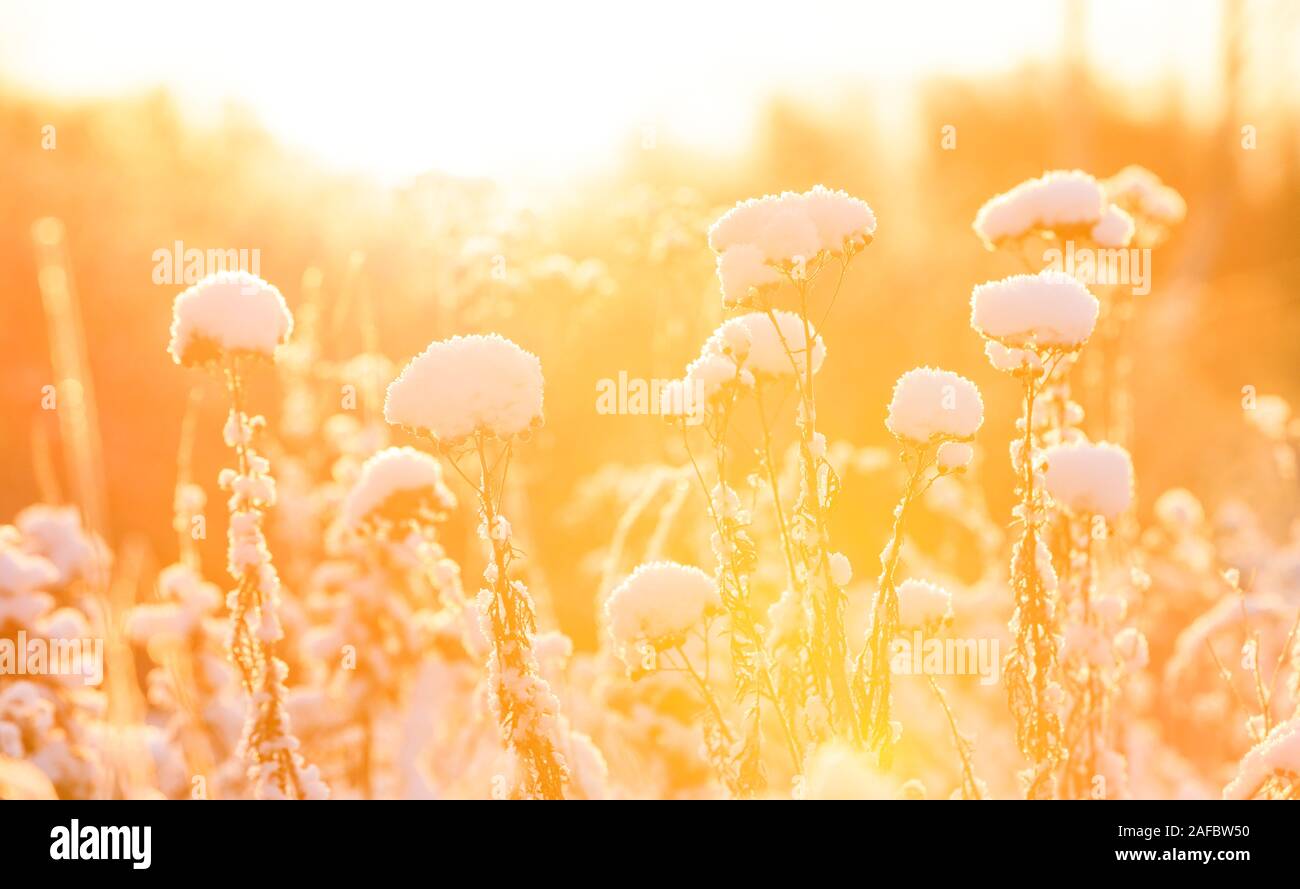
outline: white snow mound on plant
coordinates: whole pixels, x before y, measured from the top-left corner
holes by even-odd
[[[1100,515],[1112,520],[1127,510],[1132,503],[1134,471],[1130,455],[1124,448],[1107,442],[1093,443],[1082,441],[1051,446],[1045,452],[1047,467],[1044,478],[1045,487],[1052,497],[1072,512],[1081,515]]]
[[[1099,311],[1099,302],[1081,282],[1062,272],[1047,270],[1034,275],[1021,274],[975,286],[971,300],[971,325],[978,333],[1009,347],[1029,346],[1073,349],[1082,345],[1093,332]]]
[[[292,331],[293,320],[285,300],[277,288],[255,275],[238,271],[219,273],[206,277],[178,295],[174,303],[169,352],[178,364],[188,365],[211,358],[246,353],[273,358],[276,347],[286,342]]]
[[[920,366],[905,373],[896,382],[888,409],[886,427],[898,438],[924,444],[936,438],[949,439],[968,439],[976,433],[983,421],[983,402],[977,387],[969,380],[953,372]]]
[[[1123,248],[1129,245],[1135,233],[1135,223],[1131,215],[1119,207],[1110,204],[1105,210],[1101,218],[1091,229],[1091,238],[1099,246],[1105,248]]]
[[[702,622],[706,615],[721,609],[721,601],[714,579],[697,568],[666,561],[642,564],[614,589],[606,604],[606,613],[612,636],[625,651],[646,644],[657,647],[665,643],[674,644]]]
[[[908,579],[898,585],[897,590],[900,627],[907,629],[933,627],[950,619],[952,615],[951,594],[946,590],[928,581],[916,579]]]
[[[388,422],[430,434],[445,446],[454,445],[481,431],[503,439],[528,432],[542,423],[544,379],[538,358],[498,334],[459,336],[430,344],[421,354],[412,359],[388,388],[384,414]]]
[[[441,468],[435,457],[411,447],[390,447],[376,453],[366,460],[353,487],[345,500],[343,514],[348,524],[354,527],[363,523],[375,512],[381,510],[391,497],[400,494],[418,495],[432,509],[442,512],[455,507],[455,498],[443,483]]]
[[[977,213],[973,227],[977,234],[990,246],[1007,239],[1019,238],[1035,230],[1053,230],[1066,226],[1094,225],[1101,219],[1106,202],[1105,191],[1096,179],[1082,170],[1046,172],[1043,176],[1025,181],[986,202]]]
[[[866,203],[845,193],[819,185],[804,193],[787,192],[743,201],[726,213],[709,229],[710,248],[721,255],[740,245],[750,245],[758,249],[767,263],[788,264],[800,259],[809,262],[822,253],[838,255],[861,248],[874,235],[876,224],[874,213]]]
[[[792,376],[797,371],[801,379],[807,371],[804,321],[798,314],[777,309],[770,317],[764,312],[750,313],[726,320],[706,342],[703,351],[704,355],[723,355],[731,358],[757,378],[770,379]],[[812,371],[817,374],[826,358],[826,346],[809,321],[808,329],[812,334]]]
[[[726,249],[717,257],[717,274],[726,306],[733,307],[747,303],[754,293],[763,291],[780,283],[781,277],[777,269],[768,264],[763,252],[759,247],[748,243],[740,243]]]
[[[1129,165],[1103,183],[1109,199],[1164,225],[1170,225],[1181,221],[1186,213],[1185,201],[1178,191],[1164,184],[1156,174],[1138,165]]]

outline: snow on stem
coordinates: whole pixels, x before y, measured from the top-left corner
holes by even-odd
[[[798,575],[809,621],[809,659],[815,686],[836,725],[856,726],[848,673],[847,639],[844,625],[845,595],[835,582],[829,559],[829,509],[839,482],[824,454],[824,446],[816,428],[816,408],[813,381],[815,340],[808,314],[808,290],[826,263],[820,262],[808,276],[790,276],[799,297],[798,317],[802,326],[803,346],[793,347],[772,307],[765,309],[792,370],[800,402],[796,426],[798,432],[801,473],[800,493],[795,505],[791,534],[800,563]],[[848,260],[842,259],[832,303],[839,294]]]
[[[1004,667],[1019,746],[1032,763],[1027,778],[1027,794],[1031,799],[1054,796],[1052,772],[1063,753],[1059,712],[1061,692],[1057,679],[1057,624],[1051,586],[1055,585],[1048,551],[1039,534],[1044,506],[1042,491],[1036,486],[1035,445],[1033,434],[1034,407],[1044,376],[1028,369],[1021,373],[1024,400],[1023,433],[1018,452],[1013,452],[1013,463],[1019,477],[1018,517],[1022,525],[1021,536],[1013,548],[1011,574],[1015,607],[1010,624],[1014,645]]]
[[[299,750],[299,741],[292,732],[285,704],[288,667],[276,654],[275,645],[283,636],[278,614],[280,584],[263,531],[264,511],[275,503],[275,488],[267,460],[251,448],[254,435],[265,424],[261,417],[249,417],[245,409],[245,392],[238,354],[229,355],[224,377],[231,400],[231,410],[224,437],[236,455],[237,469],[222,471],[222,487],[230,492],[229,570],[237,585],[226,597],[231,619],[227,647],[250,701],[241,747],[249,764],[250,776],[260,797],[298,799],[321,798],[329,794],[315,767],[307,764]]]
[[[883,765],[888,766],[898,727],[891,719],[891,672],[890,649],[900,625],[899,595],[896,577],[909,508],[942,475],[963,471],[972,455],[969,443],[983,422],[983,402],[975,385],[958,374],[921,366],[902,375],[896,383],[888,410],[886,426],[900,444],[900,459],[907,473],[907,483],[895,510],[890,539],[881,554],[881,570],[873,603],[868,639],[856,662],[853,685],[860,737],[879,756]]]
[[[480,592],[478,600],[482,625],[492,644],[489,665],[489,698],[505,741],[517,756],[522,770],[521,793],[528,798],[562,800],[569,774],[559,744],[559,700],[541,675],[532,641],[536,631],[535,608],[530,594],[522,582],[510,578],[509,569],[514,556],[510,525],[500,511],[512,445],[507,443],[496,461],[503,464],[501,482],[495,482],[484,436],[480,431],[472,438],[479,466],[478,496],[481,520],[480,535],[487,543],[490,562],[486,575],[488,587]]]

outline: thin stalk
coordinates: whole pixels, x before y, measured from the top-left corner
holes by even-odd
[[[902,537],[908,511],[916,497],[923,474],[931,462],[922,450],[917,450],[915,468],[910,472],[906,486],[895,512],[890,539],[882,556],[882,568],[874,601],[870,634],[859,657],[855,677],[859,699],[861,730],[864,740],[880,753],[882,763],[889,764],[892,745],[892,733],[890,723],[891,683],[892,678],[889,659],[889,647],[897,632],[899,619],[896,574],[901,555]]]

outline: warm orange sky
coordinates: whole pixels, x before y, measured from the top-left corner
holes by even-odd
[[[0,75],[23,86],[56,94],[105,94],[166,84],[197,114],[211,112],[230,97],[250,106],[276,134],[335,163],[398,178],[433,166],[465,174],[526,174],[537,170],[568,171],[599,162],[629,136],[653,127],[654,138],[720,148],[743,144],[758,101],[775,91],[825,100],[841,88],[867,85],[886,97],[905,96],[916,77],[933,72],[1003,71],[1028,59],[1047,60],[1060,53],[1065,2],[762,2],[715,4],[672,0],[636,7],[606,3],[496,3],[428,5],[380,0],[359,5],[283,4],[241,0],[203,6],[153,0],[102,2],[0,0]],[[1139,89],[1158,85],[1172,74],[1183,83],[1191,109],[1213,106],[1216,78],[1219,0],[1144,2],[1098,0],[1087,5],[1089,58],[1099,75]]]

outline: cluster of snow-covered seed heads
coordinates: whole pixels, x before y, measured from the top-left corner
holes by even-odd
[[[436,459],[411,447],[391,447],[378,452],[367,459],[343,506],[344,521],[352,528],[379,525],[397,525],[436,520],[457,507],[455,497],[443,482],[441,469]]]
[[[543,375],[537,357],[498,335],[475,335],[435,342],[410,361],[389,387],[384,411],[388,422],[426,436],[447,457],[451,465],[479,495],[480,534],[490,558],[484,575],[487,585],[477,596],[483,632],[491,644],[488,672],[488,696],[504,739],[516,756],[515,796],[548,799],[562,799],[571,776],[563,752],[569,745],[558,698],[541,674],[534,648],[536,617],[533,599],[523,582],[510,576],[510,568],[516,554],[509,521],[501,514],[502,492],[514,445],[543,422]],[[477,462],[477,481],[463,471],[457,461],[470,456]],[[489,455],[495,441],[498,452]]]
[[[709,505],[717,567],[712,585],[695,569],[665,564],[643,565],[615,590],[606,606],[610,628],[622,657],[634,673],[664,668],[664,650],[674,652],[674,668],[688,670],[711,715],[710,757],[722,781],[737,794],[757,793],[763,781],[751,764],[759,743],[763,704],[770,701],[798,771],[808,747],[838,735],[875,751],[886,768],[903,727],[893,717],[891,647],[902,629],[937,631],[953,618],[952,595],[924,578],[897,578],[907,517],[915,502],[940,478],[964,471],[974,457],[972,441],[983,422],[983,400],[973,382],[951,372],[922,367],[900,376],[887,411],[886,426],[898,442],[907,481],[897,506],[860,652],[851,659],[844,621],[844,589],[854,574],[846,556],[830,549],[829,505],[838,485],[823,436],[817,431],[813,380],[826,359],[826,346],[809,319],[808,305],[820,273],[838,260],[841,286],[844,264],[874,237],[875,217],[862,202],[821,189],[742,202],[722,217],[710,231],[725,307],[751,310],[721,324],[677,385],[704,396],[713,481],[695,458],[686,424],[680,426],[689,461]],[[1111,445],[1090,445],[1077,427],[1082,417],[1065,383],[1070,365],[1098,323],[1099,302],[1084,284],[1064,272],[1034,270],[978,286],[970,299],[971,325],[984,338],[990,363],[1021,381],[1024,409],[1021,434],[1012,449],[1020,496],[1016,517],[1023,530],[1012,551],[1014,648],[1006,669],[1020,743],[1033,766],[1025,778],[1029,796],[1055,795],[1058,765],[1073,742],[1086,761],[1071,760],[1065,775],[1114,765],[1102,741],[1105,705],[1094,677],[1069,683],[1076,718],[1066,730],[1060,726],[1065,697],[1057,667],[1061,596],[1046,525],[1052,521],[1092,535],[1094,519],[1115,522],[1132,501],[1132,470],[1126,452]],[[989,202],[978,214],[975,229],[990,247],[1024,246],[1030,238],[1082,237],[1099,246],[1129,244],[1135,222],[1094,177],[1077,172],[1047,174]],[[776,518],[790,588],[769,611],[770,629],[758,626],[752,615],[751,582],[758,555],[751,514],[728,483],[728,431],[740,403],[754,400],[762,432],[759,460]],[[771,400],[763,401],[765,387],[792,383],[798,395],[800,492],[787,512],[773,453]],[[736,697],[749,700],[742,730],[734,732],[708,681],[707,643],[711,616],[726,615]],[[980,797],[982,785],[970,770],[969,743],[958,733],[946,697],[934,686],[963,759],[963,795]],[[1089,578],[1076,596],[1084,623],[1100,634],[1120,629],[1093,621]],[[702,643],[698,665],[683,644],[693,631]],[[1092,549],[1084,549],[1082,570],[1068,573],[1070,583],[1087,573]],[[794,311],[779,307],[784,293],[795,297]],[[678,577],[676,595],[655,594]],[[1081,719],[1089,738],[1079,741]]]
[[[329,794],[316,768],[306,763],[291,728],[285,704],[288,669],[274,648],[284,635],[280,620],[280,583],[263,530],[264,513],[276,503],[276,489],[268,461],[252,445],[265,420],[246,413],[244,372],[251,360],[274,360],[275,349],[286,341],[294,325],[286,304],[278,289],[247,273],[220,273],[197,283],[175,299],[170,352],[177,364],[210,366],[224,373],[231,406],[223,437],[236,456],[237,466],[221,472],[220,485],[229,493],[228,570],[238,585],[226,595],[230,619],[228,649],[249,699],[242,746],[257,793],[266,798],[321,798]]]
[[[751,796],[767,788],[761,738],[768,723],[777,725],[794,774],[802,774],[805,741],[825,736],[828,718],[847,729],[852,725],[843,589],[853,573],[846,557],[831,550],[828,511],[838,483],[827,457],[826,438],[817,432],[813,380],[827,358],[826,346],[810,319],[810,298],[825,269],[837,268],[836,292],[842,284],[845,267],[874,238],[875,218],[867,203],[820,186],[803,193],[787,193],[742,202],[723,215],[709,230],[725,307],[750,310],[720,324],[680,380],[670,384],[671,403],[686,404],[691,393],[703,402],[703,431],[708,440],[708,469],[697,458],[683,411],[668,412],[680,430],[691,471],[708,503],[712,549],[718,563],[712,580],[697,569],[669,563],[644,564],[612,592],[606,610],[611,635],[631,672],[686,671],[707,708],[706,748],[717,777],[734,796]],[[789,589],[778,625],[769,632],[760,622],[751,587],[758,556],[751,515],[729,480],[734,446],[728,435],[742,406],[752,402],[761,428],[760,469],[771,495]],[[781,496],[780,467],[773,446],[775,407],[781,402],[769,390],[793,386],[798,398],[799,492],[792,505]],[[711,686],[709,637],[716,618],[725,618],[733,697],[744,706],[737,728]],[[777,306],[785,297],[794,297],[792,310]]]
[[[1153,691],[1169,690],[1240,633],[1256,702],[1232,762],[1220,755],[1206,769],[1227,798],[1300,798],[1300,620],[1283,639],[1293,602],[1272,592],[1293,589],[1296,546],[1251,549],[1259,531],[1238,513],[1220,521],[1230,541],[1217,550],[1208,514],[1187,490],[1156,498],[1153,523],[1139,528],[1135,461],[1104,415],[1116,393],[1089,391],[1088,361],[1125,317],[1117,292],[1035,260],[1037,246],[1068,241],[1095,248],[1158,245],[1187,212],[1180,196],[1148,171],[1128,167],[1107,181],[1077,170],[1048,172],[989,200],[976,214],[975,235],[1009,266],[943,304],[972,326],[961,349],[894,368],[892,393],[875,401],[886,449],[827,440],[817,398],[843,353],[829,309],[870,261],[877,220],[866,202],[823,186],[749,200],[695,221],[694,249],[714,253],[718,290],[661,399],[666,465],[613,468],[571,499],[626,509],[610,540],[576,553],[566,586],[599,572],[592,638],[569,641],[549,593],[546,556],[524,563],[520,541],[535,539],[519,463],[548,449],[527,447],[564,377],[500,334],[448,336],[399,366],[377,352],[328,363],[313,348],[314,303],[294,309],[271,284],[241,272],[213,275],[176,297],[169,352],[178,364],[217,372],[231,401],[223,436],[234,463],[218,477],[228,506],[228,593],[206,579],[190,526],[202,518],[206,495],[180,471],[174,499],[180,556],[160,572],[153,599],[130,608],[120,626],[148,656],[148,745],[162,796],[193,796],[196,777],[211,796],[493,798],[927,796],[916,776],[934,773],[943,797],[1122,798],[1150,791],[1129,765],[1175,746],[1146,737]],[[0,641],[20,630],[56,639],[99,634],[112,622],[80,588],[102,582],[104,547],[67,508],[34,507],[0,528]],[[105,695],[64,680],[13,680],[0,670],[0,790],[10,759],[35,763],[62,795],[112,795],[113,772],[97,747]],[[983,499],[986,406],[1019,405],[1009,450],[1015,488],[1010,521],[992,519]],[[1155,635],[1165,616],[1145,593],[1187,563],[1189,601],[1203,602],[1206,576],[1231,593],[1179,634]],[[1273,447],[1300,451],[1300,425],[1284,402],[1264,395],[1249,420]],[[285,392],[284,422],[268,423],[248,408],[250,374],[273,361]],[[993,706],[976,705],[977,687],[942,677],[976,672],[930,656],[973,651],[989,642]],[[327,416],[320,381],[361,383],[367,404]],[[1231,565],[1257,566],[1267,595],[1249,596]],[[842,489],[886,501],[865,523]],[[1259,660],[1290,666],[1289,683],[1260,671]],[[1187,708],[1214,714],[1197,684]],[[1119,372],[1102,374],[1105,388],[1126,384]],[[943,549],[929,552],[928,529],[943,536]],[[853,563],[878,550],[879,569]]]
[[[1084,411],[1071,397],[1070,369],[1112,304],[1099,300],[1080,280],[1061,271],[1037,270],[1027,248],[1033,239],[1076,240],[1089,247],[1112,248],[1157,240],[1151,225],[1168,226],[1182,217],[1181,199],[1141,168],[1128,168],[1106,183],[1080,171],[1046,173],[990,200],[978,211],[973,228],[989,248],[1017,251],[1030,272],[976,286],[971,297],[971,325],[984,339],[990,364],[1022,381],[1023,412],[1011,451],[1020,490],[1016,516],[1022,531],[1012,549],[1011,572],[1015,609],[1011,623],[1014,647],[1004,669],[1020,746],[1032,766],[1022,776],[1029,797],[1118,795],[1124,792],[1122,757],[1108,743],[1108,718],[1116,687],[1115,671],[1125,662],[1111,651],[1121,632],[1129,650],[1146,649],[1135,629],[1120,629],[1121,612],[1105,604],[1124,600],[1097,592],[1097,548],[1133,503],[1133,468],[1127,451],[1115,444],[1089,442],[1080,429]],[[1106,379],[1125,384],[1122,375],[1107,371]],[[1117,361],[1110,348],[1105,360]]]
[[[1047,172],[1041,177],[1023,182],[1007,192],[994,197],[981,207],[974,222],[974,229],[990,249],[995,249],[1037,234],[1049,233],[1061,237],[1081,237],[1105,247],[1127,246],[1135,228],[1132,216],[1121,207],[1108,201],[1105,187],[1089,174],[1076,170]]]
[[[770,450],[770,430],[761,390],[755,391],[764,432],[764,458],[781,529],[791,591],[805,614],[808,643],[800,657],[810,669],[810,685],[789,684],[796,691],[779,704],[788,730],[796,709],[824,710],[833,724],[846,728],[856,723],[849,679],[849,658],[844,624],[845,594],[837,578],[844,578],[846,558],[832,559],[829,510],[839,483],[826,456],[826,439],[817,429],[814,377],[824,358],[824,348],[811,320],[810,301],[823,274],[832,269],[836,278],[828,305],[836,299],[850,261],[874,239],[877,219],[865,201],[819,186],[801,194],[792,192],[745,201],[723,215],[709,230],[709,246],[716,252],[724,307],[752,307],[766,315],[770,328],[764,329],[757,318],[746,319],[753,378],[786,376],[780,360],[783,355],[798,396],[796,425],[799,435],[800,470],[799,493],[788,516],[784,513]],[[738,590],[737,602],[748,595],[738,577],[745,567],[734,558],[748,547],[748,536],[741,527],[728,543],[727,524],[715,516]],[[724,485],[725,420],[713,432],[720,485]],[[739,330],[718,331],[736,355]],[[795,309],[784,313],[775,306],[785,289]],[[757,677],[761,689],[771,678]]]
[[[22,510],[12,524],[0,525],[0,645],[22,637],[70,641],[102,634],[103,618],[90,600],[79,604],[80,591],[98,584],[109,568],[107,550],[99,539],[83,527],[76,508],[37,505]],[[109,763],[93,741],[103,730],[101,719],[106,699],[102,690],[89,686],[90,675],[22,675],[13,662],[15,649],[0,647],[0,762],[34,763],[35,775],[47,780],[61,797],[94,797],[109,791]]]
[[[867,204],[844,193],[817,186],[807,192],[765,196],[740,203],[716,222],[709,232],[709,246],[717,255],[717,268],[725,305],[729,307],[753,305],[779,286],[783,279],[807,279],[815,275],[823,263],[835,258],[846,261],[872,241],[876,227],[875,215]]]
[[[899,729],[891,719],[891,647],[900,627],[920,627],[939,624],[951,608],[941,608],[933,621],[934,602],[948,595],[925,581],[909,580],[900,586],[896,578],[906,520],[912,506],[939,477],[963,471],[974,455],[970,443],[983,422],[983,401],[975,384],[956,373],[924,367],[905,372],[897,381],[888,408],[886,426],[898,441],[907,482],[895,510],[891,536],[880,556],[881,572],[872,606],[869,636],[856,664],[855,685],[860,735],[888,764],[891,748]]]

